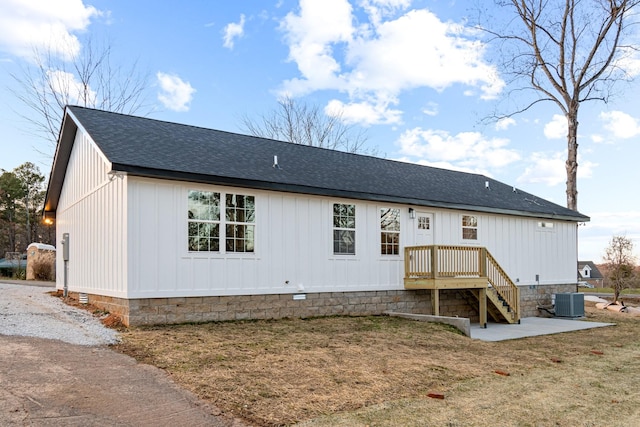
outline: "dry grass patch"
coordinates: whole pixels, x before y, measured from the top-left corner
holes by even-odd
[[[638,320],[618,313],[589,311],[589,318],[600,321],[619,320],[619,326],[556,335],[493,343],[471,340],[448,326],[387,317],[343,317],[234,322],[140,328],[123,333],[123,342],[117,348],[141,361],[166,369],[178,383],[219,408],[228,415],[242,418],[257,425],[287,425],[320,417],[308,425],[487,425],[483,408],[499,406],[502,417],[496,425],[528,425],[515,415],[527,412],[524,403],[532,395],[552,409],[562,398],[550,392],[552,386],[585,374],[593,363],[602,364],[598,371],[617,373],[635,383],[640,362]],[[594,380],[592,384],[568,383],[564,393],[580,396],[586,387],[592,390],[602,403],[611,401],[607,380]],[[628,412],[625,397],[619,396],[618,408]],[[445,400],[428,399],[428,393],[445,394]],[[568,416],[581,411],[578,407],[563,413]],[[548,425],[533,418],[530,425]],[[584,401],[582,405],[596,405],[594,401]],[[592,350],[601,351],[603,355],[595,355]],[[497,375],[497,370],[511,375]],[[544,420],[554,419],[549,413]]]

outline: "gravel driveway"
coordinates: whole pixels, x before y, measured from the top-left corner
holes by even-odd
[[[216,427],[243,426],[242,422],[221,417],[217,409],[200,401],[196,396],[178,387],[164,371],[151,366],[138,363],[132,358],[111,350],[106,345],[117,341],[117,333],[105,327],[87,312],[66,305],[56,298],[46,293],[54,288],[0,283],[0,426],[212,426]]]
[[[48,294],[53,288],[20,285],[0,283],[0,334],[17,336],[34,337],[59,340],[71,344],[92,346],[113,344],[117,342],[117,335],[116,331],[106,328],[94,317],[86,311],[66,305],[59,298],[55,298]]]

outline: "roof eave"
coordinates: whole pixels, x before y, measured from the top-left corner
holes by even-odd
[[[51,217],[55,215],[65,176],[78,126],[71,112],[65,107],[62,123],[49,178],[43,211],[44,217]]]
[[[590,218],[577,212],[573,215],[533,212],[471,205],[411,198],[387,195],[336,189],[332,189],[264,181],[250,180],[239,178],[175,171],[147,168],[131,165],[112,163],[112,171],[117,172],[125,172],[129,175],[144,177],[202,183],[207,184],[226,185],[264,190],[276,191],[362,200],[404,204],[427,207],[509,215],[536,218],[577,222],[588,222]]]

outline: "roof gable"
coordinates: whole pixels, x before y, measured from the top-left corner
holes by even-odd
[[[112,165],[113,170],[135,175],[311,194],[411,204],[421,206],[441,207],[577,221],[589,221],[588,217],[485,176],[301,145],[110,112],[72,106],[67,108],[54,164],[64,164],[64,159],[57,156],[71,151],[60,145],[73,143],[73,138],[65,134],[76,131],[66,126],[69,117],[88,134]],[[62,169],[59,165],[52,173],[51,182],[58,180]],[[55,196],[56,188],[50,188],[47,196]],[[47,203],[47,209],[52,209],[55,203]],[[278,167],[274,167],[274,155],[278,160]]]
[[[591,261],[578,261],[578,271],[580,278],[587,279],[602,279],[603,277],[602,273],[601,273],[596,265]],[[582,273],[588,270],[588,276]]]

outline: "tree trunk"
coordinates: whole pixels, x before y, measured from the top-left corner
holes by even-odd
[[[578,165],[577,160],[578,144],[577,140],[578,118],[578,105],[572,107],[566,115],[568,125],[567,144],[568,150],[566,164],[565,163],[567,178],[566,184],[567,208],[577,211],[577,197],[578,193],[577,188],[577,173]]]

